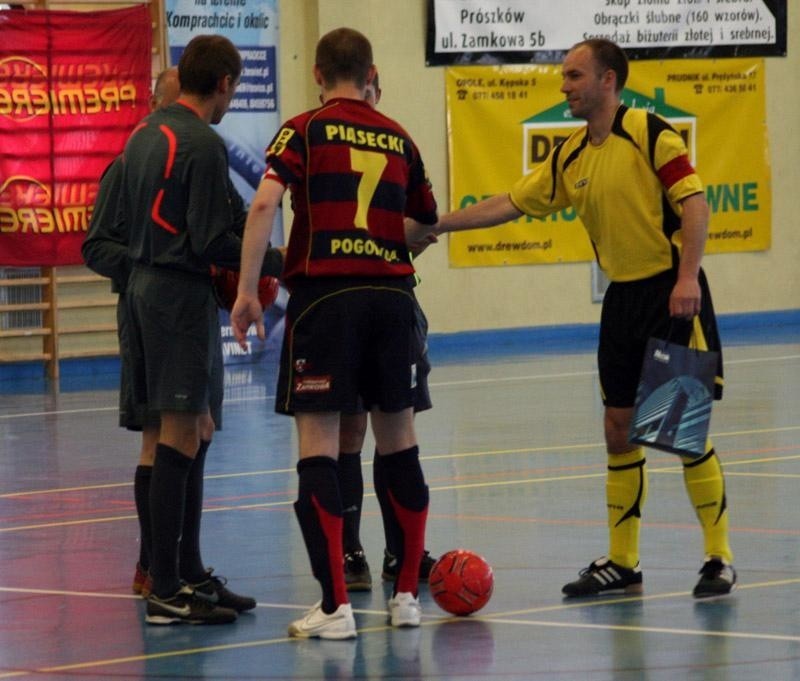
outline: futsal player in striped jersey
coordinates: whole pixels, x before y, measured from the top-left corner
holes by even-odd
[[[230,318],[235,336],[243,344],[251,322],[263,338],[263,315],[255,295],[259,269],[284,192],[289,189],[295,214],[285,258],[284,281],[290,293],[276,399],[276,411],[294,416],[299,435],[298,494],[295,509],[314,573],[322,588],[322,600],[289,626],[290,636],[343,639],[357,636],[344,578],[342,544],[342,507],[337,471],[340,413],[355,410],[360,398],[368,410],[378,451],[376,478],[383,482],[375,491],[399,541],[397,576],[388,606],[392,626],[419,626],[422,615],[417,595],[428,505],[428,490],[421,467],[413,420],[415,373],[420,359],[411,277],[414,271],[405,239],[403,219],[407,215],[429,225],[437,221],[436,205],[418,149],[403,127],[365,102],[366,89],[376,73],[369,40],[355,29],[339,28],[324,35],[317,44],[313,77],[322,89],[323,105],[284,122],[267,151],[267,169],[254,197],[245,227],[239,294]]]
[[[363,501],[363,479],[361,453],[368,425],[368,413],[360,404],[358,410],[352,413],[342,413],[340,421],[340,448],[338,460],[338,474],[343,510],[343,545],[346,588],[351,592],[368,591],[372,589],[372,577],[360,536],[360,525]],[[418,339],[420,346],[421,358],[416,367],[416,383],[414,407],[414,413],[430,409],[432,404],[428,387],[428,375],[431,367],[427,357],[427,320],[418,302],[416,306]],[[385,544],[381,574],[382,579],[393,582],[397,575],[397,538],[392,536],[392,525],[384,523]],[[364,99],[375,108],[380,101],[381,94],[378,72],[367,85]],[[431,569],[436,560],[426,548],[421,559],[419,573],[420,581],[427,581]],[[380,474],[381,468],[379,460],[372,470]],[[376,488],[381,488],[381,480],[375,482]],[[376,452],[375,458],[381,456]]]

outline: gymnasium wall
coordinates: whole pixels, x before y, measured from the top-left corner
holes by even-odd
[[[444,67],[425,67],[425,0],[281,0],[280,69],[280,105],[283,118],[317,104],[318,91],[311,77],[315,40],[330,29],[346,25],[364,32],[371,40],[383,92],[380,108],[405,126],[420,147],[442,211],[449,208]],[[762,252],[705,256],[704,266],[709,276],[719,314],[740,314],[800,308],[800,248],[794,212],[800,180],[800,90],[795,86],[800,68],[800,12],[788,12],[788,57],[766,59],[767,115],[773,199],[772,249]],[[589,263],[483,268],[451,269],[448,264],[445,242],[429,248],[416,264],[423,280],[417,292],[434,333],[596,322],[599,318],[599,305],[591,302],[591,267]],[[730,129],[732,144],[739,132]]]

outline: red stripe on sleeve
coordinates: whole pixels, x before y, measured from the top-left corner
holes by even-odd
[[[668,188],[672,186],[680,180],[696,172],[689,160],[687,155],[680,155],[665,164],[658,169],[657,174],[664,187]]]
[[[272,168],[268,166],[263,175],[261,180],[271,180],[276,182],[282,186],[282,187],[286,188],[287,184]]]

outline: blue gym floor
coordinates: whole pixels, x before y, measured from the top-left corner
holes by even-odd
[[[697,603],[690,594],[703,560],[701,534],[685,492],[677,458],[649,451],[650,492],[642,529],[643,596],[563,601],[560,587],[606,549],[602,417],[592,344],[577,344],[565,355],[548,346],[492,343],[494,350],[438,349],[433,338],[431,386],[435,407],[417,418],[418,437],[431,496],[427,546],[435,555],[460,546],[482,553],[494,567],[496,592],[479,614],[461,619],[446,617],[422,587],[423,626],[414,631],[388,628],[384,606],[389,586],[380,582],[383,535],[371,484],[371,437],[365,447],[366,500],[361,532],[375,581],[372,593],[352,595],[359,635],[357,641],[288,640],[285,627],[319,597],[294,515],[296,439],[292,419],[273,414],[274,355],[255,365],[238,365],[227,370],[224,424],[208,454],[203,539],[204,559],[239,592],[255,596],[260,606],[231,625],[216,627],[151,627],[143,624],[144,603],[129,592],[139,541],[131,477],[138,458],[138,436],[117,428],[115,371],[65,376],[57,386],[39,380],[0,379],[0,679],[92,680],[353,679],[630,681],[800,679],[800,332],[796,324],[788,333],[726,333],[726,394],[714,408],[711,431],[725,468],[739,589],[729,598]]]

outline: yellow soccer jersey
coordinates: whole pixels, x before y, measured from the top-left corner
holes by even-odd
[[[586,128],[577,131],[551,152],[549,158],[515,183],[509,194],[511,201],[522,212],[539,218],[572,205],[581,219],[592,242],[600,266],[611,281],[631,281],[646,278],[672,268],[674,249],[680,249],[680,201],[703,190],[702,183],[689,161],[686,147],[681,136],[662,119],[653,114],[621,105],[616,114],[611,133],[600,146],[590,145]]]

